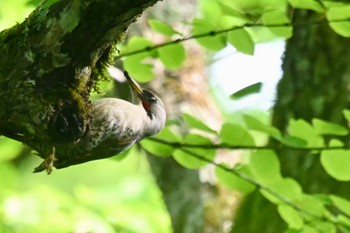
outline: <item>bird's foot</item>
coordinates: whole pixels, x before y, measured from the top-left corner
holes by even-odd
[[[46,170],[46,171],[48,175],[51,174],[52,170],[54,166],[55,161],[57,161],[57,159],[55,157],[55,146],[54,148],[53,146],[52,151],[48,157],[37,167],[34,169],[34,173],[40,172]]]

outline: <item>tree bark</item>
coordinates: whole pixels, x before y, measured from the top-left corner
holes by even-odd
[[[301,10],[297,10],[294,15],[295,23],[303,23],[303,26],[294,27],[293,37],[287,41],[283,62],[283,76],[278,85],[276,102],[273,111],[272,124],[285,133],[290,118],[303,119],[310,122],[314,117],[337,123],[346,123],[342,115],[342,110],[349,107],[349,93],[350,69],[348,63],[350,59],[350,39],[341,37],[331,30],[325,20],[319,24],[304,25],[323,16],[312,12]],[[282,174],[286,177],[291,177],[297,180],[302,186],[305,193],[331,193],[349,198],[350,184],[338,182],[326,174],[319,161],[319,155],[305,152],[287,151],[277,151],[281,162]],[[287,226],[277,214],[276,206],[272,205],[257,192],[247,196],[241,206],[232,232],[250,232],[273,233],[282,232]]]
[[[89,94],[98,80],[103,74],[103,68],[110,60],[111,55],[117,42],[120,41],[129,25],[148,7],[154,4],[159,0],[134,0],[130,1],[92,0],[62,0],[58,1],[46,1],[41,5],[22,23],[0,33],[0,99],[0,134],[23,142],[43,154],[48,154],[52,147],[58,144],[72,144],[89,131],[90,113]]]

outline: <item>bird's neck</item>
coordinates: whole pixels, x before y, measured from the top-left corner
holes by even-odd
[[[145,118],[144,133],[144,137],[146,137],[154,135],[160,132],[163,127],[164,127],[166,119],[166,114],[164,110],[162,109],[156,109],[156,110],[150,113],[146,114]],[[150,115],[151,113],[151,117]]]

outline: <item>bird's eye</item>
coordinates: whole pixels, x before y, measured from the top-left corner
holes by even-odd
[[[152,97],[149,98],[149,101],[153,103],[157,102],[157,98],[156,98],[152,96]]]

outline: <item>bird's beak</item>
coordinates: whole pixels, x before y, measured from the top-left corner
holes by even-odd
[[[143,91],[141,87],[134,79],[130,77],[127,71],[124,71],[124,75],[126,78],[132,90],[140,97],[144,96],[143,95]]]

